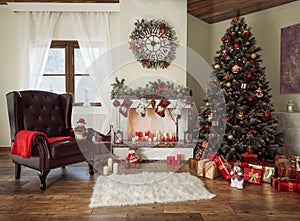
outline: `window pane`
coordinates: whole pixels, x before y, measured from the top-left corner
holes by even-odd
[[[65,83],[65,77],[63,76],[43,76],[43,77],[39,86],[40,89],[44,90],[53,91],[57,93],[64,93],[66,92]]]
[[[86,72],[87,67],[86,66],[83,59],[82,54],[80,50],[81,49],[74,49],[74,55],[75,63],[74,61],[75,65],[75,74],[85,74]]]
[[[59,74],[65,73],[65,49],[63,48],[51,48],[49,52],[48,58],[44,73],[49,74]]]

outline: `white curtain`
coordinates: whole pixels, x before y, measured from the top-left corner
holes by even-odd
[[[111,102],[108,102],[107,96],[110,96],[108,90],[103,87],[105,86],[111,71],[111,60],[110,56],[107,56],[108,52],[111,47],[110,39],[109,12],[75,12],[70,14],[71,16],[75,32],[79,45],[87,70],[90,75],[90,82],[88,86],[85,84],[84,88],[77,87],[76,93],[79,93],[87,89],[89,90],[89,94],[93,93],[97,100],[101,101],[103,107],[101,108],[105,109],[106,116],[101,129],[100,127],[100,132],[104,134],[108,132],[111,121]],[[103,64],[103,59],[105,61]],[[103,95],[103,90],[105,92]]]
[[[60,15],[60,12],[32,12],[28,11],[23,13],[21,12],[18,13],[18,17],[20,28],[20,35],[21,61],[20,80],[21,78],[20,87],[23,89],[34,89],[38,88],[39,83],[41,80],[42,76],[46,63],[55,26]]]

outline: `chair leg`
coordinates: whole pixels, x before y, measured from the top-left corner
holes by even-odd
[[[21,165],[16,163],[15,164],[15,179],[18,179],[16,180],[20,179],[21,171]]]
[[[51,170],[47,170],[47,171],[38,172],[39,177],[41,182],[40,186],[40,190],[45,190],[46,188],[46,178],[50,171]]]
[[[89,173],[92,177],[94,174],[94,170],[93,163],[88,162],[90,163],[88,163],[89,169]]]

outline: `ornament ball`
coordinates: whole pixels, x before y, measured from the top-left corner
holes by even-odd
[[[233,135],[230,134],[226,137],[230,140],[232,140],[233,139]]]
[[[229,82],[227,82],[226,85],[226,87],[230,88],[231,87],[231,83]]]
[[[253,53],[251,55],[252,60],[253,58],[254,60],[257,56],[257,54]]]
[[[214,67],[216,68],[214,69],[219,69],[220,68],[220,64],[216,64]]]
[[[253,77],[252,73],[248,73],[247,76],[248,79],[251,79]]]
[[[271,113],[269,112],[268,112],[263,115],[267,118],[270,118],[271,117]]]
[[[248,101],[251,102],[253,101],[253,98],[252,97],[248,97]]]

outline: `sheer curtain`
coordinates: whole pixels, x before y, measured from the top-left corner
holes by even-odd
[[[95,95],[98,100],[102,102],[102,107],[105,113],[105,119],[99,131],[104,134],[108,132],[111,121],[111,104],[112,103],[108,102],[107,95],[109,98],[109,92],[104,87],[105,83],[108,79],[111,71],[111,59],[108,52],[111,47],[110,38],[109,12],[72,12],[71,15],[75,32],[84,61],[86,66],[88,67],[87,70],[90,75],[89,84],[84,84],[83,88],[80,87],[80,82],[77,88],[76,93],[87,89]],[[105,92],[103,96],[103,91]],[[105,60],[105,63],[102,61]]]
[[[60,15],[60,12],[32,12],[28,11],[26,12],[19,12],[18,17],[20,28],[20,44],[21,52],[20,83],[20,87],[24,89],[37,89],[42,77],[43,71],[45,67],[55,26]]]

